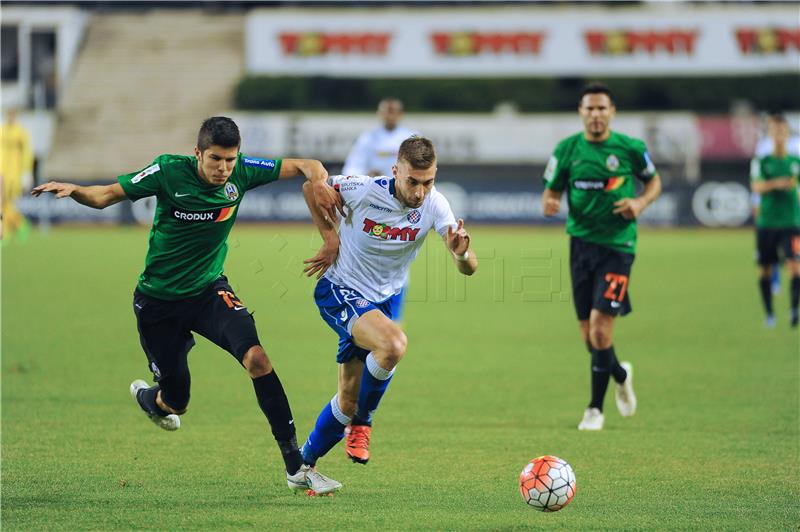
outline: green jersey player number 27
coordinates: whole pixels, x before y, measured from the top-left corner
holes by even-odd
[[[623,417],[635,414],[636,400],[632,385],[632,370],[629,362],[618,362],[612,342],[614,318],[631,312],[630,275],[636,249],[637,233],[636,220],[645,208],[657,198],[661,190],[660,179],[643,141],[611,130],[610,122],[616,112],[610,90],[603,84],[591,84],[584,89],[580,97],[578,110],[585,130],[560,141],[544,173],[543,209],[546,216],[553,216],[560,210],[562,193],[566,192],[569,209],[566,228],[570,238],[570,258],[573,300],[583,340],[591,354],[591,400],[578,427],[582,430],[601,430],[604,423],[603,402],[611,375],[617,384],[617,405]],[[641,195],[636,194],[636,179],[644,183]]]
[[[180,427],[180,416],[187,411],[190,395],[189,352],[194,345],[193,333],[200,334],[231,354],[251,376],[257,401],[268,421],[285,463],[287,484],[294,489],[311,489],[320,494],[338,489],[341,484],[320,474],[303,460],[297,445],[295,426],[286,394],[269,358],[261,345],[252,314],[233,290],[223,272],[227,249],[227,238],[236,219],[240,203],[248,190],[281,179],[303,174],[312,185],[317,206],[327,219],[334,220],[341,203],[339,196],[327,183],[328,173],[319,161],[307,159],[264,159],[245,156],[239,152],[241,140],[237,125],[227,117],[213,117],[203,121],[193,155],[161,155],[143,170],[119,176],[113,185],[89,186],[52,182],[36,187],[31,194],[53,193],[59,198],[70,197],[81,204],[101,209],[127,199],[134,201],[155,195],[156,207],[144,269],[134,291],[133,305],[140,342],[156,384],[152,386],[139,378],[131,384],[130,391],[139,408],[160,428],[174,432]]]

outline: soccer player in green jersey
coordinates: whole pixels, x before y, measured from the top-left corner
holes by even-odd
[[[103,186],[83,186],[67,183],[52,182],[36,187],[31,193],[36,196],[49,191],[59,198],[70,197],[81,204],[101,209],[127,199],[134,201],[149,196],[156,196],[157,202],[144,269],[134,293],[133,305],[141,344],[156,382],[154,387],[139,379],[131,384],[130,391],[138,405],[157,426],[172,432],[180,427],[180,415],[186,412],[190,396],[190,374],[186,356],[195,344],[192,332],[202,335],[234,356],[251,377],[258,403],[268,420],[285,462],[288,486],[294,489],[311,489],[321,494],[340,488],[341,484],[320,474],[303,462],[297,445],[295,427],[287,397],[269,358],[260,343],[253,316],[234,292],[223,272],[228,237],[245,193],[255,187],[302,174],[310,181],[319,207],[328,219],[334,220],[339,195],[327,183],[328,173],[319,161],[306,159],[264,159],[246,156],[239,152],[241,141],[238,127],[230,118],[213,116],[202,123],[193,155],[161,155],[141,171],[119,176],[116,183]]]
[[[582,430],[601,430],[604,424],[603,403],[610,377],[617,383],[616,402],[621,415],[626,417],[635,414],[636,400],[632,385],[632,368],[629,362],[618,362],[612,342],[615,316],[628,314],[631,310],[629,279],[635,252],[637,233],[636,220],[645,208],[657,198],[661,191],[660,179],[642,141],[611,130],[610,123],[616,111],[609,88],[596,82],[583,89],[578,108],[585,130],[561,141],[550,159],[544,174],[545,189],[542,199],[545,216],[553,216],[560,210],[562,193],[566,190],[569,209],[566,229],[570,236],[570,257],[573,298],[582,337],[591,355],[591,400],[578,427]],[[642,192],[637,197],[635,178],[644,183]]]
[[[787,148],[787,143],[790,133],[787,121],[782,115],[772,115],[768,127],[768,135],[773,141],[773,152],[763,157],[753,159],[751,166],[751,187],[753,192],[760,195],[760,205],[755,222],[757,242],[757,260],[759,267],[759,286],[764,307],[767,315],[766,326],[772,329],[775,325],[772,297],[771,282],[773,271],[779,260],[779,250],[791,275],[790,292],[791,318],[790,323],[792,327],[798,327],[798,305],[800,301],[800,239],[800,203],[798,199],[798,179],[800,179],[800,158],[789,154]]]

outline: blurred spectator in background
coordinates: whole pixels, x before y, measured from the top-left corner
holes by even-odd
[[[417,133],[410,129],[403,127],[399,123],[403,117],[403,103],[397,98],[385,98],[379,102],[377,113],[382,125],[364,132],[360,135],[351,149],[345,161],[341,174],[346,175],[392,176],[392,168],[396,161],[399,147],[402,141]]]
[[[765,135],[758,141],[754,155],[757,160],[773,154],[775,146],[772,136],[770,134],[770,129],[788,127],[788,123],[782,113],[778,112],[771,112],[766,119]],[[786,142],[786,150],[788,154],[795,156],[800,156],[800,135],[796,133],[792,133],[789,128],[789,136]],[[781,286],[780,263],[777,262],[772,265],[771,288],[773,294],[776,295],[780,293]],[[761,201],[761,195],[753,190],[751,197],[753,208],[753,216],[754,220],[758,220]]]
[[[33,155],[29,133],[24,126],[17,122],[17,109],[9,108],[6,114],[6,118],[0,129],[0,143],[2,151],[0,158],[0,179],[2,183],[2,236],[5,243],[14,235],[20,242],[26,241],[30,230],[30,225],[24,216],[16,207],[16,200],[32,185]]]

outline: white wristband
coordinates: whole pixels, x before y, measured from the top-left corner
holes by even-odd
[[[457,260],[461,262],[465,262],[469,260],[469,250],[466,250],[464,254],[462,255],[454,254]]]

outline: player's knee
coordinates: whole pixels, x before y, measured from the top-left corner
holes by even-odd
[[[386,363],[393,368],[398,364],[405,354],[407,347],[407,338],[404,332],[398,329],[387,337],[385,342],[386,346],[385,352],[386,354]]]
[[[612,344],[611,332],[601,327],[593,328],[589,331],[589,339],[592,346],[596,349],[608,349]]]
[[[579,325],[581,336],[585,344],[591,349],[591,346],[589,320],[579,322]]]
[[[245,354],[243,358],[242,363],[248,372],[249,376],[254,379],[268,374],[272,372],[273,368],[265,352],[261,346],[252,346]]]

